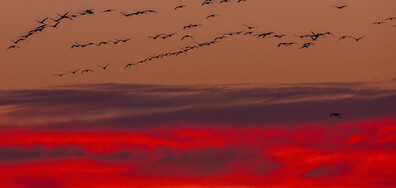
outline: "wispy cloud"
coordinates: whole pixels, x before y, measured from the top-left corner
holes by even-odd
[[[346,114],[346,120],[351,120],[396,114],[396,90],[390,89],[381,89],[377,87],[369,87],[363,84],[351,84],[293,85],[261,86],[250,85],[198,86],[171,86],[116,84],[101,84],[99,85],[91,85],[69,86],[38,90],[0,91],[0,122],[5,125],[64,125],[86,127],[93,125],[97,127],[110,125],[114,128],[138,129],[172,123],[176,125],[181,123],[236,126],[299,123],[321,121],[327,121],[329,112],[341,112]]]

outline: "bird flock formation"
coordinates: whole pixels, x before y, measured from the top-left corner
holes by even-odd
[[[148,57],[137,62],[129,63],[124,66],[124,69],[135,67],[141,64],[168,57],[177,56],[182,54],[187,55],[194,50],[213,45],[218,43],[225,39],[226,39],[236,36],[248,36],[260,39],[267,39],[271,38],[276,39],[283,39],[289,35],[278,33],[272,31],[261,32],[257,31],[259,27],[249,25],[242,23],[245,29],[240,31],[227,32],[216,37],[212,40],[203,42],[197,42],[193,36],[189,34],[180,35],[180,40],[190,40],[194,43],[179,49],[172,51],[165,52],[152,56]],[[73,14],[69,12],[62,14],[58,14],[58,18],[50,18],[48,17],[41,20],[38,20],[39,26],[31,30],[26,34],[21,36],[15,41],[12,40],[13,44],[6,49],[21,48],[19,44],[25,41],[32,36],[51,28],[56,29],[63,21],[68,20],[73,21],[79,17],[98,14],[106,14],[116,12],[116,9],[108,9],[101,11],[96,11],[92,9],[87,9],[85,10],[80,10]],[[298,39],[303,40],[302,42],[292,41],[283,41],[278,43],[276,47],[289,47],[299,45],[298,49],[305,49],[315,45],[316,42],[321,38],[336,37],[332,32],[317,32],[311,31],[310,33],[299,35],[293,35]],[[75,42],[71,47],[71,49],[85,48],[90,46],[113,45],[129,42],[132,38],[128,38],[126,39],[119,39],[96,42],[91,42],[82,44]],[[126,13],[121,11],[119,13],[121,16],[128,17],[158,13],[157,11],[149,9],[130,13]],[[160,33],[147,37],[154,40],[164,40],[176,37],[178,32],[172,33]],[[85,73],[95,72],[93,69],[77,69],[72,71],[68,71],[64,73],[53,75],[58,77],[62,77],[68,74],[76,75],[78,73],[81,75]],[[207,6],[215,4],[229,3],[233,0],[222,0],[218,2],[214,0],[204,0],[201,4],[201,6]],[[180,29],[187,32],[195,28],[205,26],[201,23],[192,23],[181,27]],[[356,37],[351,35],[345,35],[338,38],[337,41],[345,39],[350,39],[358,42],[365,37],[363,36]],[[389,18],[385,18],[383,21],[373,22],[377,25],[384,24],[395,19],[395,17],[391,17]],[[175,6],[174,10],[177,11],[189,7],[183,4]],[[207,19],[212,19],[221,15],[215,14],[210,14],[204,18]],[[332,6],[338,10],[345,9],[349,5],[343,5],[339,6]],[[97,66],[106,71],[110,64],[103,66],[99,65]],[[234,0],[238,3],[246,2],[248,0]]]
[[[114,44],[125,43],[132,39],[133,38],[130,38],[126,39],[117,39],[113,41],[107,40],[109,41],[102,41],[97,43],[89,42],[91,43],[81,44],[77,43],[77,42],[71,46],[72,50],[74,48],[83,48],[89,46],[99,46],[107,44],[109,45]]]

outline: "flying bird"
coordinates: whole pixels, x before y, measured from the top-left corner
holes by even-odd
[[[91,69],[84,69],[86,70],[82,70],[80,74],[91,72],[95,72]]]
[[[104,70],[106,70],[110,64],[108,64],[104,66],[98,65],[98,66]]]
[[[271,37],[273,38],[282,38],[286,36],[286,35],[283,34],[281,35],[276,34]]]
[[[109,44],[110,46],[110,43],[106,41],[101,41],[103,42],[100,42],[96,45],[99,46],[106,44]]]
[[[352,37],[349,35],[343,35],[345,36],[341,36],[337,41],[344,39],[348,38],[346,37]]]
[[[343,119],[343,115],[345,114],[339,113],[332,113],[328,116],[333,117],[337,117]]]
[[[22,49],[18,46],[14,45],[10,46],[5,50],[16,49],[14,48]]]
[[[70,71],[68,72],[74,74],[75,74],[81,69],[76,69],[78,70]]]
[[[185,5],[180,5],[174,8],[175,10],[179,9],[184,8],[187,6]]]
[[[390,17],[383,20],[388,20],[393,21],[391,20],[396,19],[396,17]]]
[[[61,77],[67,74],[68,73],[61,73],[63,74],[58,74],[52,76]]]
[[[102,13],[106,13],[113,12],[115,10],[113,9],[108,9],[103,11],[102,12]]]
[[[256,32],[250,31],[245,33],[243,34],[245,35],[252,35]]]
[[[186,35],[184,36],[183,36],[181,40],[183,40],[187,38],[191,38],[192,40],[196,40],[190,35]]]
[[[307,48],[312,45],[314,45],[314,43],[313,43],[310,42],[306,43],[300,48],[299,49]]]
[[[57,27],[60,23],[61,22],[57,22],[56,24],[50,26],[50,27],[57,28]]]
[[[130,63],[126,65],[125,68],[126,69],[131,66],[137,66],[137,65],[133,63]]]
[[[346,7],[347,7],[347,5],[344,5],[340,6],[332,6],[338,9],[342,9]]]
[[[250,26],[243,23],[243,25],[247,27],[249,30],[254,29],[259,27]]]
[[[18,40],[14,41],[10,39],[14,44],[17,44],[21,41],[26,40],[23,38],[19,38]]]
[[[231,2],[231,0],[221,0],[220,3],[227,3]]]
[[[147,38],[151,38],[155,40],[165,34],[163,33],[159,34],[158,34],[154,36],[150,36]]]
[[[371,23],[375,25],[380,25],[385,23],[387,22],[380,21],[378,22]]]
[[[73,44],[71,47],[71,49],[81,47],[81,44],[75,43],[77,44]]]
[[[357,38],[351,37],[349,37],[353,39],[357,42],[358,42],[363,38],[365,37],[364,36]]]
[[[118,40],[118,42],[122,42],[125,43],[132,39],[133,38],[127,38],[129,39],[124,39]]]
[[[186,29],[192,29],[193,28],[203,26],[200,24],[191,24],[183,27],[184,31]]]
[[[49,19],[47,18],[49,17],[42,19],[44,20],[39,21],[35,20],[39,23],[42,24],[44,24],[45,21]]]
[[[213,18],[218,16],[220,15],[214,14],[210,14],[212,15],[208,15],[206,18],[206,19]]]

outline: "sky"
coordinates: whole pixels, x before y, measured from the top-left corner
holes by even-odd
[[[0,0],[0,47],[5,49],[0,51],[0,187],[20,188],[131,187],[396,187],[396,87],[395,19],[379,25],[371,24],[395,16],[396,1],[392,0],[351,0],[347,1],[285,0],[250,0],[238,3],[234,1],[201,6],[203,0],[138,0],[134,1],[122,0],[109,1],[101,0],[40,0],[34,1]],[[59,14],[77,15],[80,10],[93,9],[95,15],[86,15],[62,20],[57,28],[47,28],[18,43],[18,48],[6,50],[19,37],[40,25],[37,21],[49,17],[57,20]],[[219,40],[213,45],[200,47],[175,56],[164,57],[125,68],[126,65],[168,52],[176,52],[189,46],[198,45],[230,32],[242,32]],[[73,44],[130,39],[124,43],[71,49]],[[297,36],[313,33],[333,33],[313,41],[310,37],[301,39]],[[149,9],[157,12],[127,17],[119,12],[130,13]],[[165,39],[148,38],[162,33],[175,35]],[[263,39],[253,34],[275,32]],[[299,43],[286,47],[276,47],[283,42]],[[198,28],[182,29],[188,24],[201,24]],[[342,117],[330,117],[330,113],[342,113]],[[194,39],[180,40],[184,35],[191,35]],[[357,42],[350,37],[339,40],[343,36],[350,36],[361,39]],[[270,37],[276,34],[286,34],[283,38]],[[308,41],[314,45],[300,49]],[[45,23],[52,25],[56,23],[49,18]],[[187,7],[174,10],[179,4]],[[206,19],[211,13],[219,16]],[[335,6],[349,5],[341,10]],[[115,9],[108,13],[101,13],[107,9]],[[90,68],[94,72],[80,73]],[[106,70],[99,67],[109,64]],[[258,28],[249,29],[244,24]],[[69,72],[78,70],[75,75]]]

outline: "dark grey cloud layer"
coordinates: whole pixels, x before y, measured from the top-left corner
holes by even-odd
[[[283,124],[294,124],[306,122],[335,122],[329,120],[328,114],[332,112],[340,112],[345,113],[346,122],[359,119],[389,116],[396,113],[396,90],[390,89],[383,89],[363,84],[332,84],[310,85],[279,85],[275,86],[255,85],[192,86],[171,86],[149,85],[115,84],[99,84],[97,85],[89,85],[69,86],[38,90],[0,91],[0,125],[53,125],[54,127],[83,128],[93,127],[133,129],[139,129],[168,124],[176,125],[186,123],[201,125],[233,126]]]

